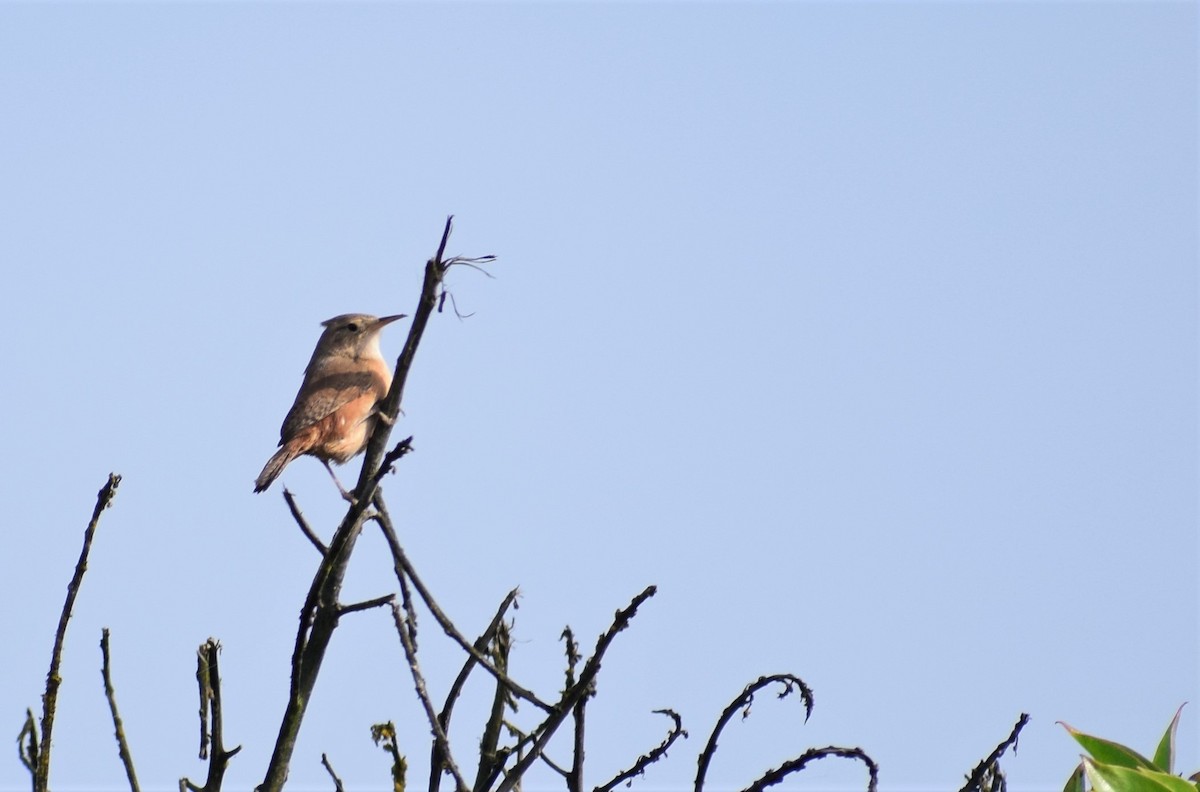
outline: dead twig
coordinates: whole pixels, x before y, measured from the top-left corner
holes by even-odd
[[[645,754],[639,757],[629,769],[622,772],[605,784],[595,788],[593,792],[610,792],[623,782],[630,781],[634,778],[643,774],[648,766],[666,755],[667,751],[679,737],[688,738],[688,732],[682,728],[681,717],[674,711],[670,709],[659,709],[652,712],[664,715],[672,719],[673,725],[670,732],[661,744]]]
[[[869,773],[867,792],[877,792],[878,784],[878,766],[868,755],[859,748],[848,748],[833,746],[809,749],[799,756],[768,772],[741,792],[760,792],[770,786],[780,782],[789,775],[804,769],[811,762],[831,756],[860,760],[865,764]]]
[[[618,633],[626,629],[642,604],[656,593],[656,587],[652,585],[635,597],[627,607],[616,612],[612,625],[599,637],[595,650],[584,666],[575,685],[565,691],[548,716],[531,734],[532,740],[528,753],[523,755],[496,788],[496,792],[511,792],[520,782],[525,772],[543,753],[548,743],[562,722],[580,700],[589,694],[605,653]]]
[[[314,546],[322,556],[327,554],[328,548],[313,530],[300,510],[293,494],[285,486],[283,489],[283,496],[292,516],[297,523],[301,531],[304,535]]]
[[[394,471],[394,464],[404,456],[414,450],[412,444],[413,437],[409,436],[400,442],[383,457],[379,468],[376,474],[376,482],[380,481],[385,476]]]
[[[403,587],[405,578],[409,580],[431,613],[448,636],[457,643],[482,667],[497,679],[502,681],[515,695],[548,712],[554,708],[496,668],[472,643],[467,640],[441,609],[417,574],[398,540],[390,516],[382,499],[377,498],[374,503],[377,513],[374,517],[382,531],[393,557],[395,574]]]
[[[760,690],[772,684],[779,684],[783,689],[776,696],[782,700],[798,689],[806,709],[805,721],[811,716],[813,705],[813,695],[808,686],[799,678],[791,674],[779,674],[761,677],[748,685],[725,709],[718,719],[707,743],[698,758],[698,767],[693,792],[702,792],[705,776],[717,747],[718,738],[734,714],[740,709],[744,720],[748,716],[756,693]]]
[[[108,701],[113,721],[119,756],[125,769],[131,792],[140,792],[132,757],[123,728],[123,724],[119,714],[111,677],[110,660],[110,631],[106,626],[102,631],[102,636],[100,644],[102,655],[102,676],[106,697]]]
[[[435,741],[439,745],[443,766],[454,776],[457,792],[469,792],[470,788],[466,784],[451,754],[447,735],[440,725],[416,657],[416,649],[409,634],[405,616],[400,606],[393,602],[392,610],[395,623],[414,682],[415,688],[431,726]]]
[[[443,257],[452,227],[452,216],[446,222],[436,256],[427,262],[419,301],[387,395],[378,406],[380,416],[367,444],[352,503],[332,537],[312,582],[302,610],[291,661],[292,675],[288,698],[275,746],[258,792],[282,792],[298,734],[328,646],[339,619],[338,599],[351,554],[361,531],[364,517],[379,485],[378,474],[393,427],[399,413],[405,387],[416,352],[435,307],[445,274],[451,265]]]
[[[322,752],[321,762],[335,784],[335,792],[345,792],[344,786],[342,781],[337,775],[331,765],[326,754]]]
[[[508,754],[499,748],[499,741],[503,723],[505,707],[516,710],[516,700],[502,681],[496,679],[491,709],[480,739],[479,758],[474,788],[474,792],[484,792],[490,785],[491,781],[507,759]],[[496,668],[507,675],[511,643],[508,625],[502,620],[496,630],[491,643],[491,652]]]
[[[345,606],[339,607],[339,616],[346,614],[383,606],[394,602],[395,598],[395,594],[389,594],[383,596]]]
[[[87,568],[87,562],[96,529],[102,512],[111,504],[122,477],[111,472],[105,485],[99,490],[91,519],[85,531],[83,546],[72,578],[68,585],[67,595],[61,613],[56,633],[43,701],[40,742],[36,727],[30,728],[31,724],[28,720],[21,733],[20,756],[27,767],[31,764],[33,792],[47,792],[53,731],[58,692],[62,682],[59,672],[67,627],[82,580]]]
[[[208,758],[208,772],[204,786],[199,786],[185,778],[180,780],[180,790],[185,788],[191,792],[219,792],[230,759],[242,750],[240,745],[230,750],[224,749],[223,736],[223,714],[218,660],[221,646],[215,639],[211,638],[197,649],[197,679],[200,692],[202,732],[200,754],[200,759]],[[211,722],[211,734],[205,730],[205,724]]]
[[[967,782],[959,792],[982,792],[984,781],[992,768],[996,767],[1000,758],[1011,745],[1015,754],[1017,748],[1019,735],[1021,731],[1029,721],[1030,717],[1027,713],[1021,713],[1009,736],[997,746],[985,759],[981,761],[967,778]],[[998,768],[993,773],[998,773]]]
[[[442,730],[449,734],[449,726],[454,707],[471,672],[477,664],[474,656],[469,654],[448,692],[443,707],[437,717]],[[505,614],[518,595],[518,589],[514,589],[509,592],[501,603],[489,625],[473,644],[478,653],[482,654],[487,648],[503,621]],[[430,767],[429,792],[437,792],[443,770],[440,749],[436,740],[431,751]]]

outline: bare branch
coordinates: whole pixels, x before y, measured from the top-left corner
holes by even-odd
[[[589,696],[595,695],[595,688],[593,684],[592,690],[578,701],[572,711],[574,728],[573,739],[572,765],[566,776],[568,792],[582,792],[583,778],[583,766],[585,754],[585,709]],[[563,691],[568,690],[576,683],[575,674],[577,665],[581,658],[572,630],[568,625],[560,636],[564,640],[567,665],[565,672],[566,683]],[[550,761],[543,753],[543,759]]]
[[[547,753],[543,752],[540,758],[542,762],[562,777],[569,782],[571,771],[562,767],[549,757]]]
[[[500,671],[478,650],[461,633],[443,612],[417,574],[398,540],[389,514],[381,498],[376,498],[374,504],[378,513],[375,518],[381,529],[392,553],[395,573],[401,582],[406,577],[410,580],[425,604],[448,636],[461,646],[478,664],[503,683],[517,696],[548,712],[553,709],[550,705]]]
[[[627,627],[641,605],[656,593],[656,587],[652,585],[636,596],[626,608],[616,612],[613,623],[599,639],[592,655],[585,664],[576,684],[565,691],[553,710],[537,729],[528,753],[522,756],[498,787],[495,792],[511,792],[531,765],[540,757],[549,741],[567,715],[580,700],[589,694],[605,653],[617,634]]]
[[[573,740],[572,765],[567,780],[568,792],[582,792],[583,784],[583,767],[585,755],[585,713],[587,701],[591,695],[595,695],[594,685],[591,692],[579,699],[572,709],[574,731]]]
[[[638,758],[632,767],[616,776],[606,784],[595,788],[594,792],[610,792],[623,782],[630,781],[634,778],[643,774],[648,766],[666,755],[667,751],[680,736],[687,738],[689,734],[682,727],[681,717],[671,709],[654,710],[654,714],[662,714],[672,719],[673,723],[671,731],[660,745]]]
[[[509,755],[499,749],[499,741],[504,719],[504,712],[506,705],[515,709],[515,701],[511,693],[501,681],[496,680],[491,710],[480,739],[479,759],[473,792],[485,792]],[[497,669],[504,673],[508,672],[508,663],[511,646],[510,635],[506,623],[500,621],[491,644],[492,654]]]
[[[1020,732],[1029,721],[1031,717],[1025,713],[1021,713],[1009,736],[994,749],[989,756],[980,762],[969,776],[967,782],[960,792],[982,792],[982,784],[990,769],[997,765],[999,759],[1010,746],[1016,751]]]
[[[469,788],[466,784],[451,754],[446,733],[442,728],[435,711],[417,661],[416,650],[409,633],[402,610],[398,604],[392,603],[392,610],[396,628],[398,633],[413,677],[416,690],[431,726],[435,741],[439,744],[443,764],[451,773],[455,779],[458,792],[469,792]]]
[[[808,686],[799,678],[790,674],[779,674],[761,677],[747,686],[740,695],[733,700],[721,714],[705,747],[698,758],[698,768],[693,792],[702,792],[704,780],[710,763],[717,747],[717,739],[734,714],[741,708],[743,720],[748,717],[755,694],[764,687],[773,684],[780,684],[783,689],[776,696],[781,699],[788,697],[795,689],[799,690],[806,709],[806,721],[811,716],[813,705],[813,695]]]
[[[321,761],[333,781],[335,785],[335,792],[345,792],[344,786],[342,781],[337,775],[331,765],[326,754],[322,753]]]
[[[395,594],[390,594],[379,597],[370,600],[339,607],[338,611],[339,617],[354,612],[370,609],[393,603],[395,599]]]
[[[211,734],[206,737],[202,730],[201,758],[203,758],[211,738],[211,750],[208,757],[209,763],[207,777],[203,788],[185,778],[179,783],[192,792],[219,792],[230,759],[241,751],[241,745],[226,751],[223,741],[223,716],[218,659],[221,646],[215,639],[210,638],[197,650],[197,676],[202,704],[202,725],[206,720],[204,713],[211,712]]]
[[[388,393],[379,405],[380,416],[367,444],[358,481],[348,510],[334,534],[312,582],[303,607],[292,656],[292,676],[288,699],[275,746],[258,792],[282,792],[299,730],[328,646],[338,621],[338,598],[352,551],[360,533],[367,508],[372,502],[379,485],[378,473],[393,426],[399,413],[405,387],[416,352],[436,303],[447,267],[443,258],[452,223],[448,217],[436,256],[427,262],[420,296],[404,347],[397,360],[395,372]]]
[[[791,774],[802,770],[811,762],[831,756],[861,760],[868,767],[869,777],[867,792],[878,792],[878,766],[868,755],[859,748],[848,748],[833,746],[826,747],[809,749],[799,756],[768,772],[741,792],[760,792],[770,786],[778,783]]]
[[[34,792],[47,792],[53,729],[58,691],[62,681],[59,673],[67,626],[86,569],[91,546],[101,513],[111,504],[122,477],[111,472],[104,486],[99,490],[91,519],[85,531],[82,550],[68,588],[56,633],[43,701],[40,748],[34,751],[36,755],[36,768],[34,772],[33,787]]]
[[[392,450],[386,453],[375,476],[377,483],[386,475],[394,471],[394,464],[403,457],[414,450],[412,444],[413,437],[410,436],[400,441]]]
[[[443,730],[448,734],[450,721],[454,707],[471,672],[477,664],[474,656],[468,655],[461,670],[451,686],[438,719]],[[474,642],[474,646],[478,653],[482,654],[503,622],[504,616],[519,594],[518,589],[512,589],[497,609],[496,613],[486,629]],[[430,769],[429,792],[437,792],[443,770],[439,745],[435,742],[431,752]]]
[[[314,546],[323,557],[328,552],[328,548],[310,526],[297,505],[294,495],[285,486],[283,489],[283,496],[291,514],[297,523],[300,529],[305,536]]]
[[[131,792],[140,792],[132,757],[123,728],[123,724],[119,714],[115,696],[115,691],[111,680],[110,661],[109,629],[105,626],[102,630],[102,637],[100,645],[102,653],[102,676],[106,697],[109,704],[114,726],[119,755],[125,769]]]

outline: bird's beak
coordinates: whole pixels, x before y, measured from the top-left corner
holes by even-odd
[[[404,318],[408,315],[402,314],[392,315],[379,318],[376,323],[377,327],[381,328],[386,325],[403,318]]]

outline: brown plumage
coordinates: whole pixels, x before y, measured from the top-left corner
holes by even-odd
[[[378,403],[386,396],[393,376],[380,351],[379,336],[383,327],[405,315],[378,317],[362,314],[344,314],[322,323],[325,329],[318,341],[295,401],[282,425],[279,450],[267,462],[255,483],[255,492],[264,492],[294,458],[307,454],[320,459],[342,492],[347,494],[328,463],[344,463],[363,451],[378,419]]]

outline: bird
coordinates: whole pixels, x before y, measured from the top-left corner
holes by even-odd
[[[268,460],[254,483],[255,493],[264,492],[291,461],[302,455],[312,455],[324,464],[344,498],[354,500],[337,478],[329,462],[343,464],[363,451],[378,419],[386,419],[378,410],[391,385],[392,373],[382,356],[379,342],[382,329],[392,322],[405,318],[404,314],[379,317],[366,314],[342,314],[321,323],[324,328],[304,373],[304,379],[280,430],[279,450]]]

